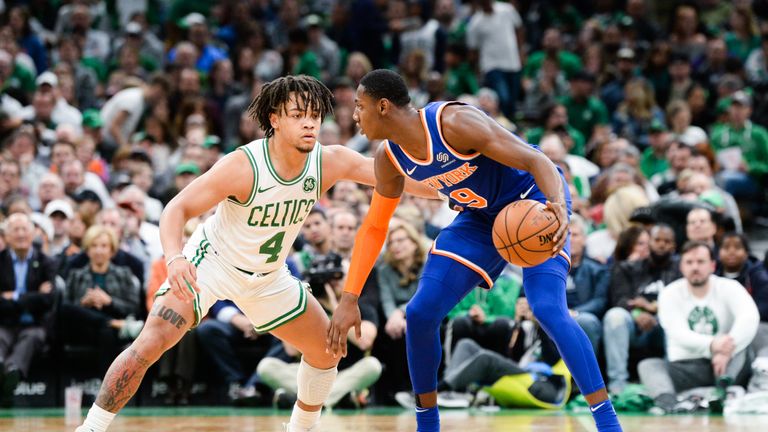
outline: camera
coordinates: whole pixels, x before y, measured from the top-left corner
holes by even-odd
[[[342,257],[334,252],[329,252],[328,254],[322,255],[318,255],[312,258],[310,265],[303,275],[305,280],[309,283],[313,293],[317,298],[326,297],[325,284],[332,281],[344,278],[344,271],[342,263]]]

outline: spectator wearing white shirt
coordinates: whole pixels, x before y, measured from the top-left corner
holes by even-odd
[[[130,185],[123,190],[118,200],[119,207],[127,210],[137,217],[139,222],[138,233],[141,240],[146,244],[150,257],[150,262],[163,256],[162,246],[160,242],[160,232],[158,226],[146,221],[146,211],[145,209],[146,195],[137,185]]]
[[[82,114],[78,109],[69,104],[61,94],[59,86],[59,81],[57,75],[52,72],[46,71],[41,74],[36,80],[36,84],[38,87],[37,93],[49,93],[53,94],[55,102],[51,118],[56,125],[68,124],[80,128],[82,124]],[[27,110],[29,106],[24,109]]]
[[[64,183],[66,193],[72,197],[79,194],[85,190],[89,190],[95,193],[98,197],[103,207],[108,208],[113,206],[112,200],[104,184],[96,174],[86,171],[81,161],[77,159],[73,159],[62,164],[60,174]]]
[[[727,386],[744,378],[749,369],[746,350],[755,337],[760,319],[757,307],[747,291],[736,281],[713,275],[716,263],[713,251],[706,242],[692,241],[684,245],[681,255],[680,268],[684,278],[671,283],[661,291],[658,300],[659,321],[665,332],[667,344],[667,359],[648,359],[641,362],[638,367],[641,381],[661,409],[671,411],[676,409],[676,393],[696,387],[717,385],[720,391],[718,397],[721,403]]]
[[[492,0],[480,0],[480,9],[473,14],[469,21],[467,28],[467,45],[478,53],[480,69],[484,76],[485,85],[495,90],[499,97],[501,109],[507,118],[514,118],[515,108],[520,89],[520,72],[522,68],[523,46],[524,42],[523,23],[521,17],[513,5]]]
[[[101,115],[104,126],[102,130],[103,137],[108,146],[114,148],[127,147],[129,143],[129,137],[135,132],[146,106],[152,106],[168,96],[171,86],[168,78],[162,75],[155,75],[147,85],[125,89],[117,93],[102,106]]]

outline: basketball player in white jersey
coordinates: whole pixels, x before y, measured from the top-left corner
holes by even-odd
[[[109,369],[96,400],[83,424],[75,432],[104,432],[118,412],[135,393],[147,369],[201,319],[216,299],[231,299],[250,320],[257,331],[268,332],[298,348],[303,354],[298,373],[298,398],[286,430],[290,432],[316,430],[322,406],[331,389],[339,359],[325,351],[325,339],[329,320],[320,305],[300,281],[292,277],[284,263],[307,214],[323,193],[337,181],[344,179],[370,185],[375,183],[373,160],[341,146],[322,146],[316,140],[322,118],[332,110],[332,94],[321,82],[307,76],[286,76],[267,83],[248,109],[266,132],[266,139],[251,142],[225,157],[182,191],[168,204],[161,217],[161,240],[168,267],[168,279],[161,289],[141,333],[131,346],[119,355]],[[203,213],[217,205],[216,213],[202,224],[182,249],[182,230],[187,220]],[[405,187],[420,196],[436,197],[431,190],[414,182]],[[353,336],[361,337],[359,326]]]

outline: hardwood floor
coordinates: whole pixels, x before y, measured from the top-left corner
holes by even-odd
[[[249,415],[248,411],[224,411],[220,414],[208,416],[196,416],[155,413],[143,414],[140,410],[119,415],[109,432],[161,431],[200,432],[236,431],[241,432],[282,431],[281,423],[287,420],[288,413],[284,412],[268,415]],[[505,412],[492,414],[461,412],[444,412],[442,419],[442,432],[472,432],[489,431],[520,432],[595,432],[591,417],[587,415],[565,415],[561,413]],[[672,432],[734,432],[763,431],[768,429],[768,417],[755,416],[732,418],[701,416],[677,416],[663,417],[641,416],[623,416],[622,421],[625,432],[667,431]],[[409,411],[394,415],[374,415],[351,412],[324,416],[321,430],[329,432],[413,432],[415,428],[415,419]],[[67,426],[63,417],[59,416],[50,417],[34,416],[34,411],[28,410],[17,417],[12,410],[0,418],[0,431],[61,432],[74,430],[74,426]]]

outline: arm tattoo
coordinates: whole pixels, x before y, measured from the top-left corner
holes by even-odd
[[[106,375],[98,396],[96,400],[96,404],[103,409],[114,413],[121,409],[136,392],[147,369],[153,362],[141,356],[137,350],[131,347],[120,354],[113,363]]]

